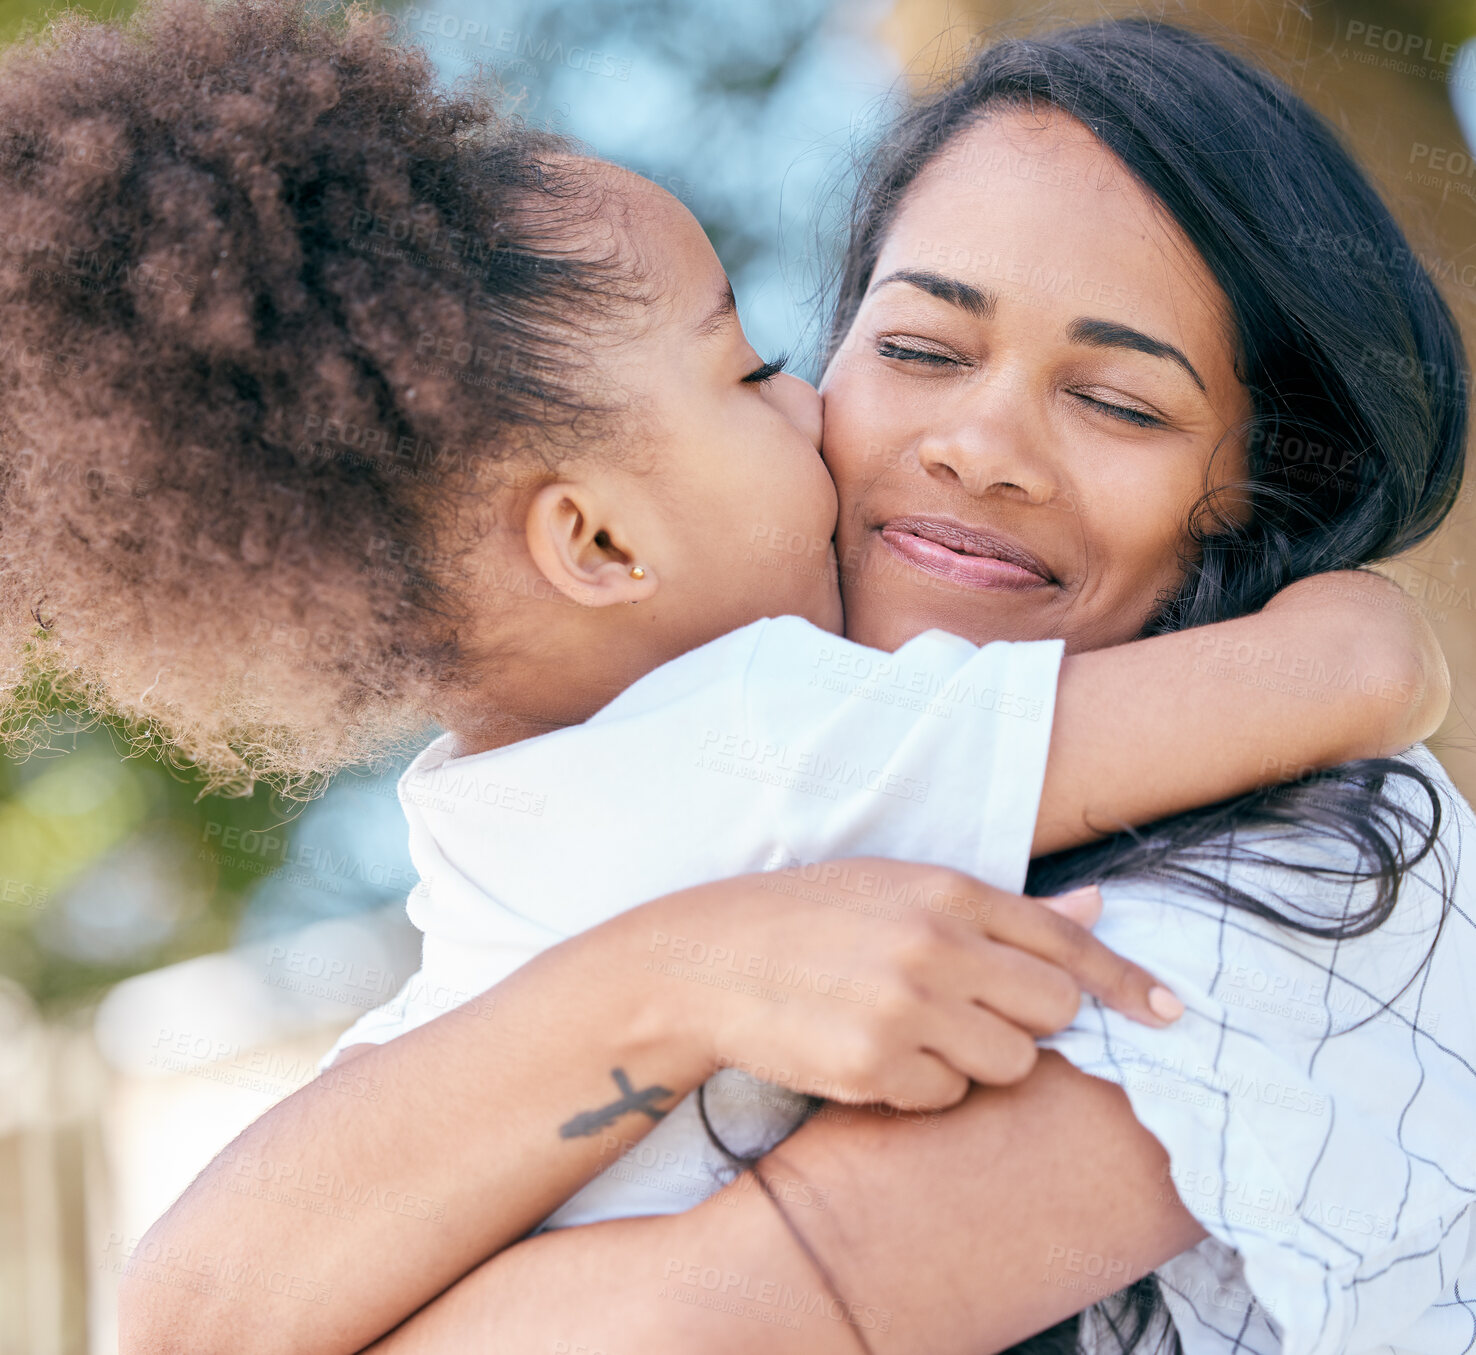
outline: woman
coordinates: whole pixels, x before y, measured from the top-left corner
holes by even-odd
[[[1447,918],[1436,837],[1444,800],[1453,865],[1469,815],[1427,755],[1356,768],[1036,865],[1032,889],[1111,877],[1101,935],[1169,981],[1191,1007],[1174,1036],[1129,1038],[1092,1004],[1018,1088],[974,1092],[934,1124],[878,1114],[819,1115],[743,1179],[696,1211],[535,1236],[476,1268],[378,1344],[376,1350],[982,1350],[1022,1341],[1156,1269],[1185,1350],[1463,1349],[1472,1328],[1460,1292],[1476,1169],[1440,1129],[1476,1107],[1469,1017],[1456,978],[1472,942],[1462,880]],[[908,117],[881,152],[852,231],[827,383],[826,456],[842,496],[840,548],[850,634],[883,646],[935,624],[977,639],[1063,635],[1078,650],[1252,610],[1292,578],[1389,556],[1433,532],[1458,490],[1465,426],[1464,367],[1452,322],[1377,199],[1322,125],[1285,90],[1212,46],[1158,25],[1111,24],[987,51],[956,85]],[[439,1230],[386,1225],[333,1255],[273,1257],[299,1294],[155,1320],[148,1349],[319,1349],[302,1278],[323,1277],[356,1300],[357,1332],[383,1332],[462,1271],[488,1208],[489,1155],[519,1152],[526,1173],[555,1172],[548,1144],[463,1086],[437,1100],[427,1076],[444,1162],[418,1162],[408,1180],[458,1181]],[[472,1027],[539,1011],[614,1048],[643,1018],[617,1005],[610,967],[637,961],[620,929],[561,946],[492,990],[493,1006],[459,1022],[463,1053],[430,1071],[506,1080]],[[746,918],[775,944],[762,880],[745,879],[659,901],[671,917]],[[986,534],[1024,547],[1045,566],[1042,588],[1002,595],[974,585],[967,557]],[[305,1135],[347,1135],[328,1083],[245,1146],[268,1163]],[[1233,680],[1318,683],[1288,656],[1209,656]],[[1134,1315],[1106,1305],[1080,1333],[1090,1349],[1136,1340]],[[226,1180],[215,1170],[193,1188],[160,1245],[184,1257],[190,1218]],[[1233,1000],[1259,991],[1239,972],[1325,984],[1257,1005]],[[1228,1177],[1247,1168],[1271,1201],[1236,1201]],[[1117,365],[1089,387],[1069,377],[1105,348]],[[1370,244],[1355,271],[1331,241],[1351,231]],[[368,1075],[404,1052],[363,1052],[343,1076]],[[530,1032],[514,1077],[542,1079]],[[854,877],[841,877],[826,903],[856,903]],[[143,1274],[129,1297],[140,1314],[153,1297]],[[702,1034],[672,1031],[673,1060]]]

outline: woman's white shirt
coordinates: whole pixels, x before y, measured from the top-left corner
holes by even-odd
[[[1462,872],[1462,852],[1476,850],[1476,820],[1435,759],[1421,745],[1404,756],[1436,784],[1443,797],[1442,854],[1428,857],[1405,876],[1390,920],[1368,935],[1340,941],[1315,938],[1163,882],[1107,882],[1098,939],[1161,977],[1187,1004],[1188,1013],[1165,1031],[1147,1029],[1088,999],[1073,1027],[1044,1041],[1085,1071],[1123,1086],[1138,1118],[1164,1145],[1172,1162],[1162,1188],[1174,1191],[1212,1236],[1156,1272],[1186,1355],[1458,1355],[1476,1348],[1476,942],[1476,872]],[[1261,898],[1275,894],[1325,918],[1365,908],[1373,890],[1288,871],[1289,860],[1348,866],[1353,855],[1300,831],[1243,840],[1265,859],[1227,864],[1217,843],[1202,867]],[[1041,1280],[1097,1295],[1120,1287],[1122,1259],[1064,1254],[1047,1258]],[[1401,776],[1388,788],[1427,824],[1430,798]],[[1088,1350],[1118,1349],[1093,1316]],[[1442,865],[1454,897],[1448,916],[1441,907]]]

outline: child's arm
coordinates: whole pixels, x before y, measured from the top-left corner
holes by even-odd
[[[1432,628],[1393,583],[1369,571],[1339,571],[1301,580],[1278,593],[1259,614],[1068,657],[1062,663],[1044,787],[1031,854],[1037,856],[1093,840],[1128,824],[1137,825],[1359,758],[1390,755],[1433,733],[1444,717],[1450,698],[1450,676]]]

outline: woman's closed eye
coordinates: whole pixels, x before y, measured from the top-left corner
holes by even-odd
[[[743,377],[741,381],[745,384],[754,384],[762,387],[771,381],[785,369],[790,359],[789,354],[782,354],[776,358],[766,362]]]
[[[1165,427],[1167,422],[1143,406],[1103,399],[1098,396],[1079,390],[1073,390],[1071,394],[1088,406],[1110,418],[1140,427]]]
[[[923,345],[916,341],[905,343],[891,338],[881,338],[876,343],[877,356],[887,359],[912,363],[927,367],[940,367],[958,365],[964,362],[960,357],[943,349]]]
[[[972,366],[969,360],[941,347],[916,339],[905,341],[884,336],[876,341],[875,350],[879,357],[935,370]],[[1094,411],[1117,421],[1144,428],[1167,427],[1167,422],[1146,406],[1133,403],[1126,397],[1119,400],[1105,399],[1100,394],[1078,389],[1069,392]]]

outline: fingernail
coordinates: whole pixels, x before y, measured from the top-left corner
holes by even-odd
[[[1166,987],[1155,986],[1150,989],[1147,998],[1147,1003],[1152,1012],[1164,1021],[1171,1022],[1178,1019],[1186,1009],[1184,1003]]]
[[[1077,888],[1062,895],[1050,897],[1046,901],[1051,908],[1089,927],[1101,916],[1103,902],[1098,885],[1093,884]]]

